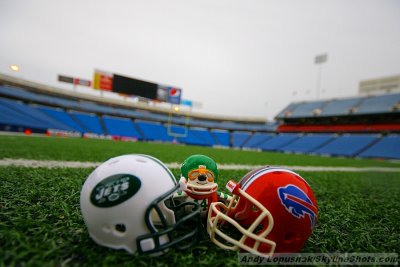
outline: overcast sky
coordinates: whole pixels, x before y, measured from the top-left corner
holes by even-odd
[[[80,0],[0,0],[0,72],[60,87],[70,87],[57,81],[57,74],[64,74],[92,80],[94,68],[159,83],[183,88],[183,98],[203,103],[203,107],[197,111],[212,114],[272,118],[292,101],[316,100],[318,66],[313,63],[317,54],[328,53],[328,61],[322,65],[321,86],[321,98],[357,96],[359,80],[400,74],[400,0],[348,0],[326,1],[317,0],[297,1],[275,0],[130,0],[124,1]],[[22,69],[18,74],[9,69],[10,64],[17,64]]]

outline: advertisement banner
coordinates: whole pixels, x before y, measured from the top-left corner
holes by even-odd
[[[93,80],[93,88],[96,89],[108,91],[112,91],[113,89],[113,74],[111,73],[106,72],[97,70],[95,70]]]

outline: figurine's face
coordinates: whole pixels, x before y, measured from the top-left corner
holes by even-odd
[[[200,186],[211,185],[209,184],[214,184],[214,177],[215,177],[213,172],[207,169],[205,165],[200,165],[199,164],[198,169],[191,170],[188,174],[188,183]]]

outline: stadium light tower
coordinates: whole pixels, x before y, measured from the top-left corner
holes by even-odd
[[[322,64],[326,62],[327,62],[328,56],[328,54],[326,53],[322,54],[320,54],[315,57],[315,61],[314,62],[317,66],[318,64],[318,70],[317,79],[316,98],[319,99],[320,95],[321,86],[322,74]]]

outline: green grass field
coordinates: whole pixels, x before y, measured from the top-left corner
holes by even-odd
[[[199,245],[185,253],[171,251],[161,257],[154,257],[131,255],[125,252],[108,249],[97,245],[90,239],[80,213],[79,202],[79,193],[84,180],[93,168],[76,169],[62,168],[51,169],[5,166],[0,168],[0,266],[134,266],[232,266],[239,265],[236,252],[225,251],[212,244],[205,233]],[[400,242],[400,172],[385,173],[375,172],[298,172],[309,182],[315,193],[319,207],[319,220],[314,232],[302,252],[399,252]],[[152,155],[166,162],[181,162],[189,155],[199,153],[211,156],[219,163],[258,164],[310,166],[400,167],[400,164],[385,161],[333,158],[275,153],[243,151],[163,144],[120,142],[69,138],[6,136],[0,136],[0,159],[13,158],[44,160],[86,161],[102,162],[113,156],[131,153],[143,153]],[[225,183],[232,178],[237,180],[247,172],[246,170],[221,170],[220,188],[224,188]],[[175,175],[179,175],[179,170],[173,170]]]

